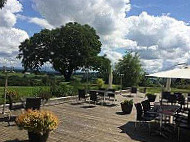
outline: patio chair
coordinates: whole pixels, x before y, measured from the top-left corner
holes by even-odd
[[[25,110],[31,109],[34,110],[39,110],[41,105],[41,98],[39,97],[33,98],[35,97],[30,97],[32,98],[26,98],[26,103]]]
[[[186,116],[183,112],[183,114],[179,114],[175,115],[175,121],[177,129],[178,135],[177,133],[178,141],[180,141],[180,129],[183,129],[190,130],[190,110],[188,110],[188,114]]]
[[[170,95],[168,99],[168,103],[171,103],[172,105],[176,103],[177,102],[177,98],[176,95]]]
[[[179,101],[182,95],[182,93],[178,92],[174,92],[174,94],[176,97],[177,101]]]
[[[78,100],[81,101],[79,100],[84,99],[86,102],[86,93],[85,89],[78,89]]]
[[[155,113],[153,106],[151,106],[149,100],[146,100],[141,102],[143,110],[144,116],[146,116],[157,117],[158,115],[156,111]]]
[[[130,92],[130,97],[132,94],[136,94],[137,96],[137,88],[135,87],[131,87]]]
[[[141,104],[142,103],[139,103],[135,104],[135,105],[137,113],[135,124],[135,129],[136,131],[137,123],[137,122],[141,122],[149,124],[148,125],[149,133],[150,135],[150,122],[155,119],[155,117],[147,116],[144,115],[143,110]]]
[[[91,100],[92,101],[95,103],[96,106],[97,98],[97,92],[95,91],[89,91],[90,98],[89,99],[89,105]]]
[[[161,101],[164,102],[168,103],[168,100],[171,94],[170,92],[162,92],[162,94]]]
[[[186,110],[185,105],[185,98],[182,94],[179,98],[178,96],[177,102],[178,100],[178,104],[180,104],[180,110],[182,111]]]
[[[106,89],[104,88],[99,88],[100,92],[98,92],[98,95],[102,97],[103,95],[104,97],[104,91],[106,91]]]
[[[108,89],[107,92],[108,90],[107,96],[108,94],[109,99],[112,98],[114,98],[114,105],[115,103],[115,89]]]
[[[190,93],[188,93],[187,100],[187,108],[189,108],[190,97]]]

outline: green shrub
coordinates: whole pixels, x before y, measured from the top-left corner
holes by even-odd
[[[69,96],[73,95],[73,86],[68,85],[64,84],[60,85],[54,85],[50,87],[50,89],[52,96],[59,97]]]
[[[129,100],[125,100],[122,102],[120,103],[124,104],[133,105],[133,99]]]
[[[156,96],[156,94],[152,93],[148,93],[144,96],[148,96],[146,97],[151,96]]]
[[[104,82],[103,79],[100,78],[99,77],[96,81],[98,87],[101,88],[104,86]]]
[[[37,95],[37,96],[42,98],[42,100],[44,100],[48,101],[52,96],[51,92],[46,90],[47,91],[42,91],[44,90],[40,91]]]

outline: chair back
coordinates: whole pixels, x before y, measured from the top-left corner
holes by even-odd
[[[143,109],[144,113],[145,113],[150,110],[150,102],[147,100],[141,102]]]
[[[131,87],[131,93],[137,93],[137,88],[135,87]]]
[[[78,97],[80,101],[81,98],[85,99],[85,90],[83,89],[78,89]]]
[[[182,94],[183,93],[178,92],[174,92],[174,94],[176,97],[177,101],[181,98]]]
[[[41,98],[26,98],[26,105],[25,110],[32,109],[33,110],[37,109],[38,111],[40,108],[41,102]]]
[[[99,88],[100,92],[98,92],[99,97],[100,96],[104,96],[104,91],[107,89],[103,88]]]
[[[182,94],[179,98],[178,96],[178,104],[183,105],[185,105],[185,98]]]
[[[90,96],[90,100],[94,101],[95,103],[97,100],[97,92],[95,91],[91,91],[89,92]]]
[[[168,102],[171,103],[176,103],[177,99],[176,95],[170,95],[168,99]]]
[[[162,99],[164,99],[168,100],[171,94],[169,93],[171,92],[162,92]]]
[[[135,105],[137,113],[137,115],[136,119],[138,120],[142,120],[143,110],[141,104],[142,103],[139,103],[135,104]]]
[[[190,93],[188,93],[188,98],[187,99],[189,103],[190,101]]]

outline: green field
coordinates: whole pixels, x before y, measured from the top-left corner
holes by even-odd
[[[147,88],[146,92],[149,93],[161,93],[161,89],[162,91],[161,87],[145,87]],[[171,92],[179,92],[186,93],[190,93],[190,90],[188,89],[181,89],[175,88],[171,88]],[[142,91],[144,87],[139,87],[140,91]]]
[[[13,90],[17,92],[18,94],[17,98],[18,98],[19,99],[17,100],[18,102],[20,97],[26,97],[35,96],[38,91],[42,89],[45,90],[49,90],[49,87],[47,86],[39,86],[31,87],[25,86],[27,87],[23,86],[12,86],[7,88],[9,89],[7,90]],[[4,103],[3,102],[4,91],[4,87],[0,87],[0,104]]]

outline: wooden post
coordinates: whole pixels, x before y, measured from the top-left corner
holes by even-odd
[[[6,99],[7,90],[8,82],[8,74],[9,73],[5,72],[6,77],[5,75],[5,81],[4,94],[4,102],[3,107],[2,114],[6,114],[5,113]]]

